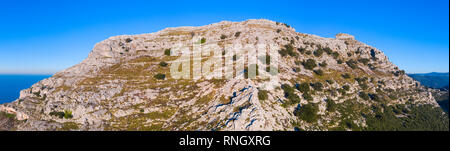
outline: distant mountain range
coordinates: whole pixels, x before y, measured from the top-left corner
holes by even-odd
[[[423,85],[432,88],[438,88],[436,89],[447,88],[448,90],[449,84],[449,73],[442,73],[433,72],[429,73],[413,74],[408,74],[409,76],[418,81]]]

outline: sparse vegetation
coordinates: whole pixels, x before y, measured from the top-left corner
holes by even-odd
[[[284,49],[279,50],[280,55],[284,57],[285,56],[287,55],[292,56],[298,56],[298,54],[294,51],[294,47],[290,44],[288,44],[284,46]]]

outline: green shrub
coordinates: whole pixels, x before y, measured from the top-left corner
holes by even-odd
[[[296,84],[296,89],[300,91],[302,93],[308,93],[310,90],[310,85],[307,83],[302,83],[300,84]]]
[[[16,115],[17,114],[13,114],[5,112],[0,111],[0,120],[3,116],[4,117],[12,119],[15,119]]]
[[[410,111],[405,107],[401,107],[397,110],[401,110],[402,113],[408,112],[408,114],[401,117],[397,116],[397,114],[403,114],[401,113],[396,113],[395,108],[397,107],[391,106],[383,106],[384,112],[376,111],[374,115],[367,116],[366,118],[367,128],[364,130],[375,131],[448,131],[449,125],[449,121],[448,114],[442,114],[442,109],[438,107],[434,107],[431,105],[411,105],[408,107]]]
[[[64,118],[65,114],[65,112],[59,112],[53,111],[49,113],[49,115],[58,117],[59,118]]]
[[[305,100],[312,101],[313,99],[313,97],[308,93],[303,93],[302,96]]]
[[[289,100],[285,102],[285,105],[289,105],[296,104],[300,102],[300,100],[299,96],[294,93],[294,89],[290,86],[288,84],[284,84],[280,87],[284,90],[285,97]]]
[[[261,100],[267,100],[268,98],[268,91],[266,90],[262,90],[258,91],[258,99]]]
[[[131,38],[127,38],[126,37],[125,42],[128,43],[132,42],[132,39]]]
[[[306,50],[305,48],[297,48],[297,51],[301,53],[302,54],[303,54],[307,51]]]
[[[72,112],[73,111],[65,110],[64,112],[60,112],[54,111],[50,112],[49,115],[59,117],[57,118],[62,118],[69,119],[73,117]]]
[[[323,67],[327,67],[328,63],[327,65],[326,61],[321,62],[323,63],[319,63],[319,66]]]
[[[324,86],[323,85],[323,84],[319,82],[316,82],[312,84],[313,89],[317,91],[322,91]]]
[[[368,94],[364,92],[359,92],[359,96],[363,99],[365,100],[369,100],[370,98]]]
[[[350,68],[355,69],[358,67],[357,64],[357,62],[351,59],[347,61],[346,62],[346,63]]]
[[[378,102],[380,102],[382,99],[376,94],[368,94],[368,96],[369,96],[371,100]]]
[[[222,34],[220,38],[222,39],[222,40],[227,38],[227,36],[223,34]]]
[[[304,105],[294,111],[294,115],[295,115],[300,119],[305,121],[309,123],[316,122],[318,118],[317,111],[318,113],[318,106],[315,104],[310,103],[305,105]]]
[[[166,56],[170,56],[171,54],[171,49],[165,49],[164,53]]]
[[[345,73],[341,75],[344,79],[350,79],[351,77],[351,75],[347,73]]]
[[[342,87],[345,91],[349,91],[350,90],[350,86],[349,85],[345,85]]]
[[[65,110],[64,113],[64,117],[65,119],[69,119],[73,118],[72,111],[68,110]]]
[[[326,100],[327,106],[326,107],[327,111],[332,112],[336,111],[336,105],[335,101],[328,98]]]
[[[204,44],[206,42],[206,38],[202,38],[200,42],[202,44]]]
[[[343,60],[339,59],[337,61],[338,64],[342,64],[343,62]]]
[[[337,52],[334,52],[330,55],[332,55],[334,59],[336,59],[341,55]]]
[[[302,65],[303,65],[305,69],[312,70],[316,67],[317,67],[316,61],[313,59],[308,59],[308,60],[302,63]]]
[[[358,60],[360,62],[365,65],[367,65],[370,60],[366,58],[362,58]]]
[[[169,64],[167,63],[163,61],[162,61],[158,64],[162,67],[165,67]]]
[[[325,73],[320,69],[316,70],[314,70],[314,73],[320,76],[321,76]]]
[[[241,33],[240,31],[238,32],[236,32],[234,36],[237,37],[239,37]]]
[[[315,51],[314,52],[314,56],[319,57],[321,57],[323,53],[323,50],[320,48]]]
[[[288,54],[287,51],[286,51],[283,49],[282,49],[278,51],[281,56],[284,57]]]
[[[277,31],[275,32],[280,33],[281,31],[281,29],[277,29]]]
[[[367,90],[369,88],[367,84],[366,83],[362,83],[358,85],[362,88],[360,89]]]
[[[154,76],[156,79],[162,80],[165,79],[165,74],[159,73]]]
[[[283,56],[289,55],[292,56],[298,56],[298,54],[294,51],[294,47],[290,44],[288,44],[284,46],[284,49],[279,50],[280,55]]]
[[[340,88],[336,90],[342,95],[345,95],[346,94],[346,90],[342,89],[344,88]]]
[[[310,51],[306,51],[305,54],[307,55],[311,55],[313,53]]]
[[[328,55],[332,54],[333,52],[331,48],[327,47],[323,49]]]
[[[334,84],[334,81],[330,79],[326,80],[326,82],[330,84]]]

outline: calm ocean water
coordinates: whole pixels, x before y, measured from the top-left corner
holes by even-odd
[[[14,101],[15,100],[19,97],[21,89],[22,90],[31,87],[33,84],[38,82],[46,78],[51,77],[51,75],[0,75],[0,104]]]

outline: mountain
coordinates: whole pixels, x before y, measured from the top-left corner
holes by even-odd
[[[168,28],[158,32],[148,34],[115,36],[96,44],[86,59],[80,63],[35,84],[31,87],[21,91],[20,98],[13,102],[0,105],[0,128],[6,130],[201,130],[350,130],[449,130],[448,118],[436,102],[428,88],[422,86],[389,61],[382,51],[358,41],[351,35],[340,33],[334,38],[326,38],[297,32],[287,24],[261,19],[238,22],[225,21],[200,27],[188,27]]]
[[[442,73],[432,72],[432,73],[414,74],[409,74],[407,75],[418,81],[423,85],[432,88],[437,88],[435,89],[445,88],[449,86],[449,73]]]

